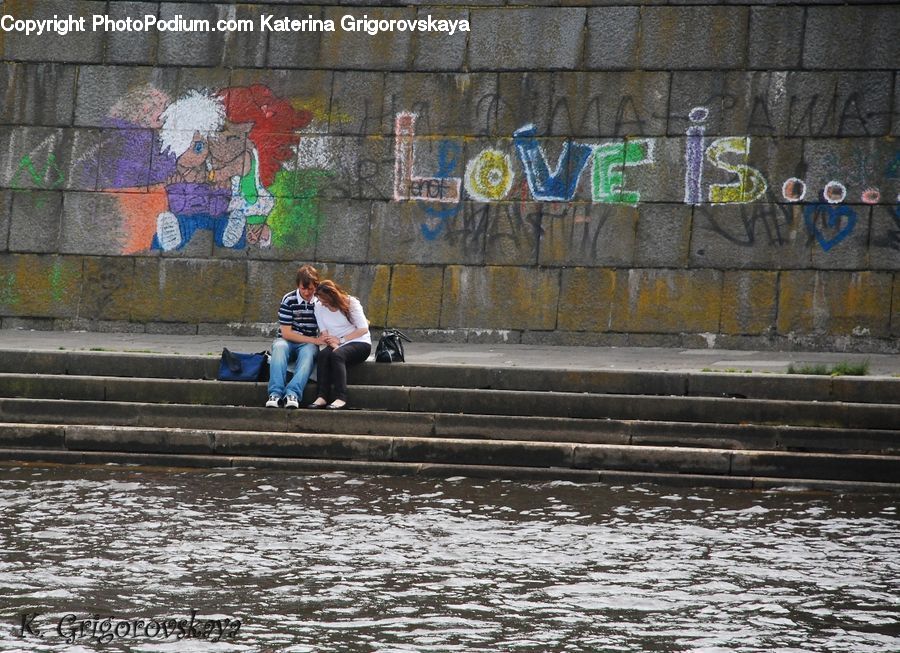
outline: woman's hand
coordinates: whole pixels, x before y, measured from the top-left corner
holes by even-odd
[[[335,349],[339,347],[340,341],[338,337],[333,335],[325,335],[324,340],[326,345]]]

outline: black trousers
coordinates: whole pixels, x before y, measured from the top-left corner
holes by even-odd
[[[331,401],[339,399],[347,402],[347,367],[364,362],[371,353],[371,345],[363,342],[350,342],[336,349],[326,346],[319,351],[317,362],[317,375],[318,397]]]

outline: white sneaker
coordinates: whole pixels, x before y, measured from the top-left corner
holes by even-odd
[[[279,407],[281,398],[275,394],[271,394],[268,399],[265,405],[267,407],[275,407],[275,408]]]
[[[164,251],[170,251],[179,247],[182,243],[182,235],[177,217],[172,212],[163,212],[158,215],[157,222],[157,235],[160,246]]]
[[[298,398],[294,395],[287,395],[285,402],[285,408],[294,409],[299,408],[299,403]]]
[[[222,237],[222,242],[225,247],[230,248],[234,248],[239,242],[244,233],[246,222],[246,218],[238,212],[232,212],[229,216]]]

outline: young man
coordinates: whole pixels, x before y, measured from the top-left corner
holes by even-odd
[[[307,382],[314,366],[319,346],[325,344],[324,338],[319,337],[314,309],[316,288],[319,282],[318,272],[312,265],[303,265],[297,270],[296,281],[297,288],[285,294],[278,310],[280,333],[273,342],[270,366],[267,407],[278,407],[283,399],[285,408],[298,408]],[[285,388],[288,363],[296,360],[294,376]]]

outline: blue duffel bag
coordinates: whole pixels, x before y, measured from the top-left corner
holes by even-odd
[[[268,381],[269,373],[269,352],[247,353],[233,352],[223,347],[217,379],[221,381]]]

